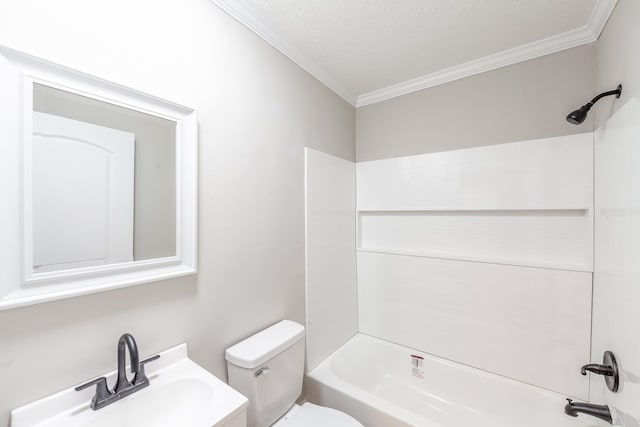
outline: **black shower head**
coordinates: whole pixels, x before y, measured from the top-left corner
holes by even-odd
[[[566,119],[570,124],[578,125],[584,122],[590,109],[597,101],[603,97],[612,95],[616,95],[616,99],[620,97],[622,90],[622,85],[618,85],[617,89],[612,91],[602,93],[595,97],[590,102],[569,114]]]
[[[565,119],[570,123],[576,125],[583,123],[587,116],[589,111],[593,105],[592,103],[589,103],[570,113]]]

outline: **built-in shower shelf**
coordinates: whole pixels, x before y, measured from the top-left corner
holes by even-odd
[[[394,250],[370,248],[364,248],[358,247],[357,252],[386,254],[393,255],[428,258],[435,259],[452,260],[470,262],[477,262],[491,264],[525,267],[530,267],[569,271],[586,272],[591,272],[594,270],[584,264],[564,264],[558,263],[538,262],[527,260],[509,259],[505,259],[467,255],[444,253],[431,253]]]
[[[588,272],[592,272],[592,234],[593,220],[592,210],[588,208],[565,208],[561,209],[494,209],[383,211],[358,211],[358,251],[441,259]]]

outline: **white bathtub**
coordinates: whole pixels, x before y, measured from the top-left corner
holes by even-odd
[[[355,417],[367,427],[404,427],[408,426],[431,427],[583,427],[597,425],[595,419],[582,415],[575,419],[564,414],[565,397],[559,394],[419,352],[362,334],[358,334],[306,376],[307,401],[338,409]],[[423,379],[413,375],[410,355],[416,355],[424,358]],[[531,366],[531,369],[544,369],[544,365],[553,361],[540,361],[540,366]]]

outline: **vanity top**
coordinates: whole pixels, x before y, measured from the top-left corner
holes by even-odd
[[[180,425],[194,427],[209,427],[228,422],[248,407],[248,399],[198,365],[188,358],[186,343],[182,344],[161,353],[158,360],[147,365],[147,372],[150,382],[149,386],[102,409],[95,411],[90,408],[90,403],[95,391],[94,387],[77,392],[73,387],[18,408],[11,412],[11,427],[65,427],[84,426],[99,427],[103,426],[172,427]],[[116,370],[105,375],[110,385],[115,382]]]

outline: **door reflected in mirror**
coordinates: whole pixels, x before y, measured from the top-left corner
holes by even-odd
[[[176,256],[176,122],[160,117],[33,82],[32,199],[32,214],[33,274]]]

